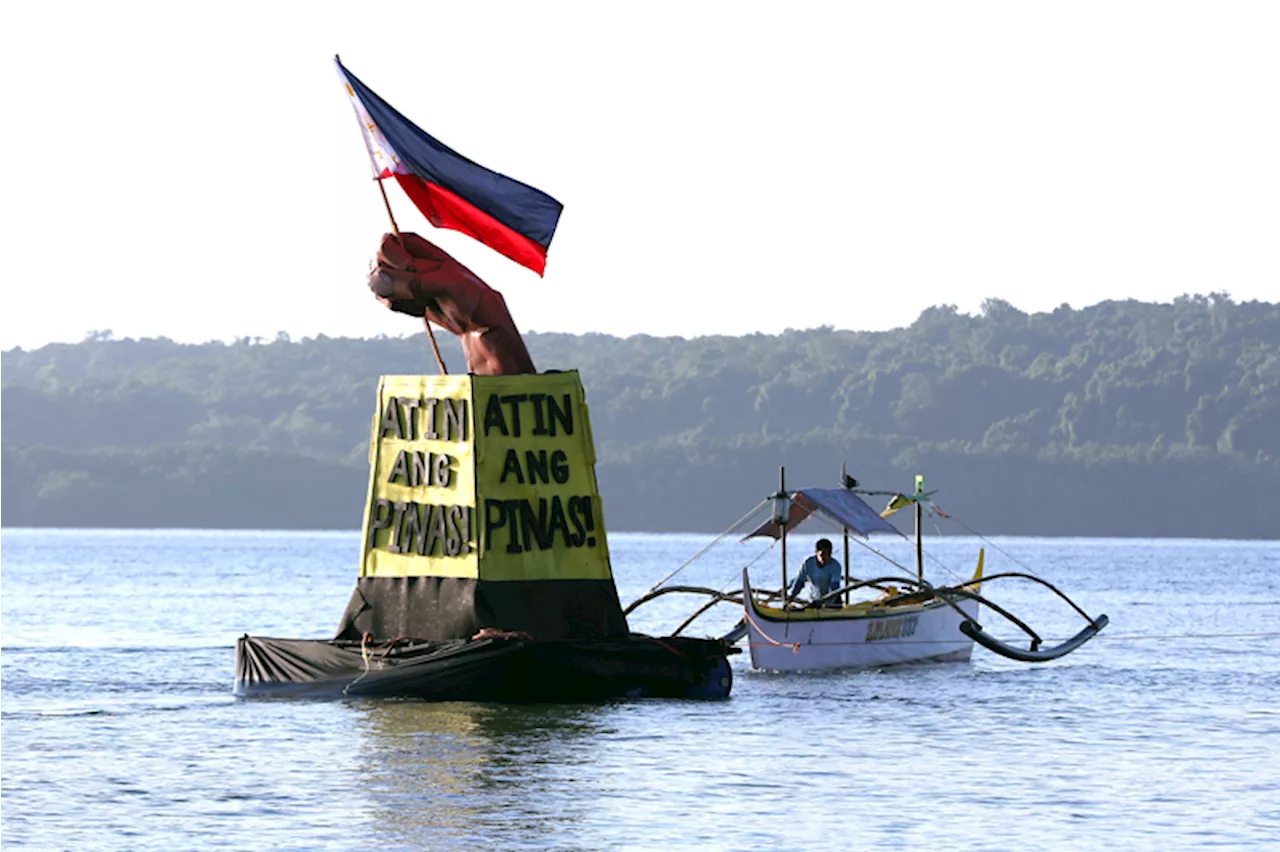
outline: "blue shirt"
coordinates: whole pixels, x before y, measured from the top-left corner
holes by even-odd
[[[842,583],[842,567],[839,561],[833,558],[829,559],[825,565],[820,565],[816,555],[812,555],[805,560],[800,573],[793,584],[789,594],[793,597],[797,595],[807,582],[814,587],[813,600],[823,595],[840,587]]]

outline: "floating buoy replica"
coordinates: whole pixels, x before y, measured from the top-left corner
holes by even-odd
[[[284,639],[244,636],[237,643],[236,693],[243,696],[298,694],[401,696],[436,700],[569,701],[625,696],[728,697],[732,678],[726,655],[737,650],[721,640],[637,635],[629,632],[612,574],[588,411],[577,371],[529,375],[384,376],[380,381],[370,449],[370,473],[357,584],[333,639]]]
[[[541,276],[562,206],[551,196],[464,158],[411,123],[334,59],[358,122],[394,233],[384,235],[370,269],[367,286],[385,307],[423,320],[441,376],[382,376],[370,445],[370,470],[357,585],[335,636],[328,640],[243,637],[237,642],[235,692],[241,696],[316,694],[414,697],[433,700],[567,701],[632,696],[724,698],[731,690],[730,644],[720,639],[657,638],[630,633],[612,576],[604,517],[594,471],[595,453],[583,390],[577,371],[538,374],[502,296],[442,249],[396,225],[383,182],[393,178],[433,226],[463,232]],[[434,339],[432,323],[459,337],[469,372],[450,376]]]

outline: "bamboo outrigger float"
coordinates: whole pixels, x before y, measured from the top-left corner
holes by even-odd
[[[705,595],[709,598],[675,630],[676,636],[716,605],[727,602],[743,607],[744,619],[723,638],[734,643],[746,638],[754,668],[785,671],[874,668],[903,663],[969,661],[975,643],[1001,656],[1024,662],[1044,662],[1057,659],[1079,648],[1108,624],[1107,615],[1091,617],[1051,583],[1024,571],[984,574],[985,549],[978,552],[976,570],[970,579],[951,585],[934,585],[925,579],[921,526],[926,505],[943,517],[950,517],[934,506],[918,475],[913,493],[863,491],[843,472],[841,488],[787,491],[783,470],[778,492],[756,507],[771,504],[771,517],[744,537],[770,537],[780,541],[782,586],[777,592],[753,588],[746,567],[742,570],[740,591],[726,593],[706,587],[659,585],[625,609],[628,614],[644,603],[670,593]],[[788,533],[814,514],[840,526],[844,543],[844,583],[804,604],[791,598],[787,581],[786,540]],[[1014,578],[1038,584],[1056,595],[1084,619],[1086,625],[1072,637],[1049,647],[1031,626],[982,593],[987,584]],[[873,550],[905,574],[855,579],[849,573],[849,535],[868,537],[873,533],[901,534],[885,518],[907,505],[915,508],[915,573]],[[988,633],[978,616],[983,605],[1027,635],[1028,647],[1023,648]],[[860,496],[880,494],[892,498],[884,512],[876,513]],[[852,601],[852,594],[872,590],[881,592],[879,599]]]

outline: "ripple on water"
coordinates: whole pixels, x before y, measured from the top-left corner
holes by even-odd
[[[1274,632],[1280,591],[1280,546],[1258,543],[1168,543],[1010,540],[1002,545],[1028,564],[1048,563],[1052,579],[1092,612],[1107,611],[1114,622],[1098,640],[1059,663],[1029,667],[976,652],[972,663],[794,676],[752,671],[745,656],[734,657],[735,692],[728,702],[638,701],[526,706],[400,701],[245,701],[231,698],[232,641],[246,630],[264,635],[327,636],[351,589],[352,537],[262,536],[250,533],[171,536],[157,552],[154,538],[65,534],[51,563],[47,531],[36,548],[5,531],[3,613],[3,842],[6,848],[149,849],[378,849],[830,848],[1058,849],[1273,848],[1280,824],[1275,792],[1280,786],[1280,643],[1274,638],[1143,639],[1133,637]],[[702,545],[687,537],[619,536],[612,540],[623,600],[632,599]],[[658,609],[636,628],[658,633],[688,614],[682,605]],[[701,581],[731,587],[737,564],[729,559],[705,569]],[[944,563],[966,564],[975,542],[939,542]],[[1043,612],[1031,593],[1010,590],[999,600],[1017,611]],[[1072,614],[1044,611],[1043,630],[1073,632]],[[1203,600],[1187,592],[1194,576],[1215,592]],[[279,588],[307,589],[307,594],[279,596]]]

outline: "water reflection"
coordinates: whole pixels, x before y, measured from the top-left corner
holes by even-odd
[[[387,700],[357,703],[357,724],[361,733],[358,764],[362,776],[361,787],[376,810],[373,822],[389,836],[382,839],[421,848],[473,842],[501,842],[504,849],[522,846],[546,848],[554,835],[585,821],[593,802],[605,791],[579,788],[596,785],[597,774],[583,769],[596,761],[599,738],[608,733],[602,721],[607,708],[595,705],[504,705],[463,702],[435,703]],[[563,795],[567,781],[573,795]]]

